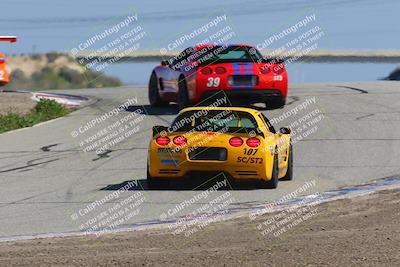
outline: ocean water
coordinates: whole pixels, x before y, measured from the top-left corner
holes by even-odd
[[[356,63],[294,63],[287,65],[290,83],[320,82],[339,81],[375,81],[386,77],[386,76],[399,65],[393,64]],[[134,85],[138,86],[147,85],[152,69],[160,62],[144,62],[142,63],[127,63],[115,64],[106,69],[107,74],[118,77],[127,85]]]
[[[136,20],[119,31],[108,35],[87,49],[98,49],[108,44],[129,30],[139,26],[146,35],[136,43],[138,50],[175,48],[179,50],[205,40],[216,40],[231,34],[224,41],[228,43],[247,43],[261,46],[268,43],[266,48],[275,49],[293,42],[298,37],[316,26],[323,35],[314,42],[317,49],[398,49],[400,41],[398,13],[400,9],[400,0],[350,0],[271,0],[267,1],[255,0],[246,1],[242,0],[198,1],[193,2],[172,0],[168,1],[94,0],[80,1],[75,0],[65,1],[38,0],[33,2],[29,0],[14,0],[1,2],[0,35],[18,35],[18,42],[14,44],[0,43],[0,50],[8,54],[19,53],[33,53],[55,51],[70,51],[125,20],[129,16],[135,16]],[[386,76],[395,68],[397,64],[343,64],[295,63],[288,65],[291,82],[305,82],[339,80],[374,80]],[[106,73],[115,74],[128,84],[146,84],[151,68],[157,63],[151,62],[144,63],[117,63],[104,69]],[[226,17],[213,26],[209,24],[222,16]],[[272,43],[268,41],[272,36],[276,36]],[[227,30],[225,35],[217,34]]]

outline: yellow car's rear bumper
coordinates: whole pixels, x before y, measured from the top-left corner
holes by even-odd
[[[270,180],[272,173],[273,153],[262,151],[260,148],[256,153],[248,155],[243,154],[243,148],[230,148],[227,152],[226,160],[191,160],[187,152],[183,149],[172,150],[175,153],[171,153],[171,150],[166,150],[157,146],[153,141],[150,146],[148,158],[148,167],[149,173],[153,178],[177,179],[190,178],[190,172],[222,172],[237,180],[251,180],[255,179],[262,180]]]

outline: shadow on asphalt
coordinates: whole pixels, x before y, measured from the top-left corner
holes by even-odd
[[[136,105],[134,106],[130,106],[125,109],[126,111],[130,112],[134,112],[139,109],[143,110],[144,109],[145,114],[150,115],[174,115],[178,114],[179,110],[177,105],[170,105],[163,107],[156,107],[149,105]]]
[[[185,181],[173,181],[169,183],[169,185],[155,189],[151,189],[148,187],[146,179],[141,179],[137,180],[129,180],[116,184],[111,184],[104,187],[99,190],[102,191],[111,191],[124,190],[124,188],[128,191],[153,191],[157,190],[174,191],[203,191],[208,189],[214,186],[216,181],[197,181],[196,183]],[[227,186],[224,186],[218,189],[219,191],[236,190],[255,190],[259,189],[256,183],[252,182],[243,182],[243,181],[239,183],[231,181],[228,181]],[[134,186],[131,185],[134,184]]]
[[[135,105],[125,108],[126,111],[130,112],[134,112],[138,110],[139,109],[144,110],[145,114],[149,115],[153,115],[157,116],[162,115],[175,115],[179,113],[179,110],[178,105],[174,104],[169,104],[171,105],[160,107],[156,107],[149,105]],[[253,105],[251,105],[239,102],[232,102],[232,105],[228,105],[231,107],[241,107],[250,108],[261,111],[266,110],[272,110],[263,106],[251,104]],[[194,105],[195,106],[193,107],[198,106],[200,105]]]

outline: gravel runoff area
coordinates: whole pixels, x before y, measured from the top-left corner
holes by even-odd
[[[254,221],[246,217],[211,224],[200,231],[188,237],[173,235],[169,229],[149,230],[102,235],[98,237],[92,235],[88,236],[40,239],[0,243],[0,266],[20,265],[27,266],[81,265],[98,266],[120,265],[125,266],[215,266],[362,266],[400,266],[400,189],[383,191],[350,199],[343,199],[316,205],[314,215],[285,232],[275,236],[272,232],[263,236],[257,226],[278,215],[278,213],[259,216]]]
[[[29,111],[35,107],[36,103],[34,100],[30,99],[32,94],[28,93],[4,93],[0,92],[0,115],[3,115],[12,112],[12,113],[16,113],[21,115],[29,113]]]

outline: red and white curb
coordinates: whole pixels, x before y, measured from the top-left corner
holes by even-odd
[[[36,101],[40,101],[42,99],[54,100],[58,103],[65,106],[70,107],[78,107],[86,105],[89,103],[90,99],[86,97],[82,96],[71,95],[65,94],[51,93],[35,92],[31,92],[32,96],[31,99]]]
[[[18,93],[31,94],[31,99],[38,102],[42,99],[44,99],[53,100],[62,105],[69,107],[80,107],[85,106],[93,102],[94,99],[89,98],[89,97],[74,95],[58,93],[35,92],[33,92],[22,90],[4,90],[0,92],[3,93]]]

